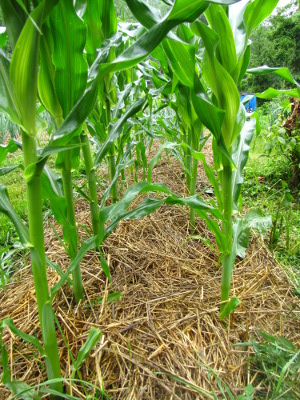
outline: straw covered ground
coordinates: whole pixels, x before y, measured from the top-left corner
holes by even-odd
[[[86,298],[84,303],[77,306],[73,303],[71,290],[65,285],[54,300],[54,309],[69,349],[58,331],[62,373],[64,377],[71,377],[70,351],[75,358],[92,325],[98,327],[104,332],[100,341],[80,371],[82,379],[104,389],[111,399],[159,399],[189,400],[211,398],[213,390],[220,399],[225,398],[220,389],[225,382],[234,395],[241,393],[243,388],[255,378],[255,372],[250,370],[248,360],[251,351],[250,347],[236,345],[257,337],[257,333],[260,329],[275,335],[282,335],[299,345],[299,315],[298,298],[293,295],[293,289],[281,267],[276,263],[260,237],[252,237],[245,260],[238,260],[234,271],[232,292],[243,301],[227,324],[218,319],[221,269],[217,264],[218,254],[198,239],[189,239],[189,213],[187,209],[173,206],[163,206],[152,215],[141,220],[123,221],[111,236],[105,241],[104,250],[110,266],[112,281],[110,285],[106,280],[95,252],[87,253],[82,264],[82,269]],[[11,317],[20,330],[40,336],[32,275],[29,265],[15,276],[15,280],[0,295],[1,306],[0,319]],[[11,372],[14,379],[22,380],[31,385],[42,383],[46,378],[43,364],[30,346],[6,330],[4,337],[9,352]],[[181,165],[171,158],[163,158],[153,173],[153,182],[165,182],[175,192],[184,194],[184,182]],[[46,242],[48,257],[63,268],[67,267],[69,262],[50,225],[55,223],[49,219],[48,224]],[[89,224],[89,206],[83,199],[76,203],[78,223],[83,238],[86,234],[83,226]],[[96,389],[86,387],[86,393],[80,384],[66,381],[65,385],[72,396],[86,399],[88,393],[101,398]],[[203,221],[197,220],[196,234],[213,240]],[[199,193],[206,188],[206,180],[199,168]],[[49,270],[49,281],[51,285],[58,281],[58,276],[53,270]],[[9,398],[9,391],[0,385],[0,399]],[[122,299],[112,301],[111,292],[121,291]]]

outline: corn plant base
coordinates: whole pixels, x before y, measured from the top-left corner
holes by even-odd
[[[235,394],[248,383],[248,350],[244,352],[233,344],[245,342],[262,329],[274,335],[280,334],[296,343],[299,332],[295,316],[299,299],[292,294],[292,289],[284,273],[263,244],[257,240],[250,244],[247,258],[236,265],[233,274],[233,293],[241,299],[242,303],[230,318],[228,326],[219,320],[219,305],[221,270],[217,266],[217,255],[200,240],[188,240],[182,245],[188,234],[189,210],[165,206],[144,220],[124,222],[105,242],[104,250],[111,267],[113,290],[122,292],[122,299],[111,303],[114,297],[101,269],[96,253],[89,253],[82,262],[82,276],[88,299],[78,308],[74,303],[71,289],[65,286],[55,299],[53,307],[74,357],[86,338],[91,326],[99,327],[103,332],[103,338],[81,370],[82,378],[98,386],[103,385],[112,399],[135,397],[135,393],[141,393],[140,398],[170,398],[172,393],[177,394],[172,398],[183,399],[205,398],[204,392],[219,391],[216,380],[209,380],[212,373],[208,366],[213,366],[220,378],[227,383]],[[1,308],[0,319],[10,315],[19,329],[30,333],[39,322],[34,298],[31,272],[29,268],[19,273],[9,290],[0,293]],[[14,379],[24,378],[27,384],[34,385],[45,380],[45,371],[40,370],[41,363],[33,355],[32,348],[7,333],[4,337],[11,360]],[[179,192],[183,187],[179,167],[172,159],[168,171],[165,158],[153,171],[153,180],[167,179],[172,190]],[[67,262],[65,254],[53,233],[49,230],[46,235],[46,245],[50,259],[64,267]],[[85,235],[85,230],[80,227],[89,221],[89,205],[83,200],[75,205],[79,225],[79,235]],[[71,376],[70,365],[67,349],[61,339],[60,348],[62,368],[67,378]],[[199,236],[211,239],[210,234],[202,223],[197,220],[196,231]],[[75,396],[85,396],[83,388],[77,383],[68,389]],[[0,385],[0,398],[8,398],[8,391]],[[49,270],[49,281],[53,284],[57,279],[55,272]]]

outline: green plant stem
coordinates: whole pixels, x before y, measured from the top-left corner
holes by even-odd
[[[70,150],[66,150],[65,153],[64,167],[62,172],[62,176],[64,192],[64,196],[66,200],[67,206],[67,218],[70,225],[72,229],[73,234],[71,236],[69,246],[69,255],[72,262],[76,258],[78,248],[77,241],[77,233],[75,211],[74,207],[73,192],[72,178],[71,167],[71,154]],[[82,281],[80,268],[80,264],[78,264],[72,273],[73,283],[73,287],[75,299],[77,303],[84,298],[83,286]]]
[[[233,248],[233,238],[232,215],[233,204],[232,191],[232,168],[229,164],[227,160],[223,160],[222,184],[223,210],[223,222],[222,229],[223,233],[227,239],[226,254],[223,259],[222,266],[221,291],[221,302],[225,301],[229,299],[229,295],[232,275],[235,258],[232,253]],[[221,304],[220,311],[222,312],[226,304],[226,303]]]
[[[114,149],[114,145],[112,144],[108,157],[109,162],[110,180],[112,181],[115,175],[116,171],[115,158]],[[115,203],[118,199],[117,181],[113,184],[111,194],[112,192],[112,203]]]
[[[85,164],[86,172],[88,183],[90,203],[90,209],[92,226],[94,235],[97,235],[99,232],[99,222],[98,201],[97,186],[96,184],[95,171],[93,163],[92,158],[89,140],[87,134],[83,131],[80,137],[82,145],[83,143],[82,150]]]
[[[55,330],[54,315],[50,301],[47,277],[45,255],[44,234],[42,209],[41,180],[41,171],[37,170],[27,179],[26,184],[30,240],[33,247],[30,249],[31,259],[31,264],[33,273],[39,318],[46,355],[47,374],[49,379],[57,378],[61,379],[61,374],[58,349]],[[36,144],[35,139],[22,132],[22,140],[25,170],[37,161]],[[62,393],[63,390],[61,381],[50,385],[52,389]],[[44,313],[45,308],[50,308],[51,312]]]
[[[110,148],[108,158],[110,179],[112,183],[112,181],[115,175],[116,171],[115,156],[115,152],[114,143],[112,143]],[[110,121],[111,123],[111,115],[110,102],[108,98],[108,96],[105,101],[106,105],[106,120],[107,126],[108,128]],[[111,194],[112,192],[112,203],[115,203],[118,199],[117,179],[116,181],[112,187]]]
[[[198,160],[191,155],[191,161],[192,165],[190,182],[190,186],[189,191],[191,196],[195,195],[196,193],[197,176],[198,168]],[[199,139],[197,134],[195,134],[194,130],[192,127],[191,134],[192,138],[191,139],[192,145],[192,149],[196,151],[198,151],[199,143]],[[191,208],[190,211],[190,229],[191,233],[194,233],[195,229],[195,210]]]

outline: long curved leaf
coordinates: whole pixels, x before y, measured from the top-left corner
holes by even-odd
[[[168,57],[173,70],[178,79],[185,85],[192,88],[194,83],[195,59],[195,47],[191,45],[177,41],[167,39],[163,41],[163,47]]]
[[[94,165],[95,163],[95,166],[99,165],[102,160],[105,156],[114,140],[118,137],[125,122],[131,117],[141,110],[146,101],[146,96],[134,103],[118,121],[112,128],[106,140],[103,144],[100,150],[96,155]]]
[[[243,182],[242,172],[247,162],[250,148],[250,144],[254,134],[255,130],[256,120],[251,118],[249,122],[247,120],[240,134],[236,140],[233,146],[232,153],[232,159],[235,164],[236,168],[232,173],[232,188],[233,200],[235,208],[238,209],[238,202],[241,191],[241,187]]]
[[[10,68],[10,75],[12,83],[14,87],[15,96],[20,114],[22,126],[25,132],[30,135],[36,135],[36,112],[37,90],[37,78],[39,62],[39,54],[40,30],[36,27],[40,28],[44,19],[56,2],[55,0],[46,1],[44,0],[33,10],[28,18],[24,27],[19,37],[13,52]]]
[[[14,90],[13,86],[10,79],[9,71],[10,65],[9,61],[3,51],[0,48],[0,110],[9,117],[11,121],[19,125],[21,124],[21,119],[15,97]]]
[[[228,19],[225,10],[219,5],[215,4],[211,4],[205,13],[206,16],[212,29],[217,33],[219,38],[218,43],[218,50],[217,55],[221,64],[230,74],[234,78],[233,72],[235,71],[237,62],[237,58],[235,44],[232,30]]]
[[[244,19],[246,27],[248,38],[252,30],[254,29],[263,21],[269,16],[276,6],[279,0],[255,0],[249,4],[246,9],[244,15]]]
[[[14,225],[22,243],[24,245],[29,247],[30,245],[29,231],[26,225],[24,225],[21,219],[17,213],[15,211],[9,199],[7,190],[4,186],[0,185],[0,212],[4,213],[6,216],[10,218]]]
[[[63,117],[65,118],[74,106],[85,90],[87,79],[87,65],[83,51],[86,39],[86,28],[84,23],[77,15],[73,6],[72,0],[61,1],[52,11],[50,19],[51,31],[53,38],[54,46],[52,56],[53,62],[55,66],[55,75],[54,79],[56,92],[61,106],[63,110]]]
[[[26,21],[26,14],[16,0],[1,0],[0,2],[1,8],[3,15],[8,34],[11,47],[14,49],[20,34]]]

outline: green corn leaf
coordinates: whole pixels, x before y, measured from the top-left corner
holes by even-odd
[[[102,252],[100,248],[98,247],[97,248],[99,252],[100,256],[101,267],[106,277],[108,278],[109,282],[111,282],[111,279],[109,267],[105,258],[105,257]],[[98,243],[100,240],[101,239],[98,239]],[[98,244],[96,245],[98,246]]]
[[[13,85],[16,99],[21,118],[22,127],[27,134],[32,135],[36,135],[36,112],[37,90],[37,79],[39,60],[39,50],[40,32],[36,29],[36,25],[40,27],[44,18],[45,4],[44,0],[41,4],[32,11],[17,41],[12,57],[10,68],[11,81]]]
[[[214,234],[219,251],[220,254],[224,254],[226,252],[227,248],[227,238],[226,236],[220,229],[218,221],[209,217],[205,211],[201,210],[202,209],[198,210],[200,209],[196,210],[197,215],[205,221],[210,231]],[[220,221],[222,221],[222,216],[220,212],[219,213],[216,217]]]
[[[97,51],[101,46],[104,40],[102,29],[102,22],[100,17],[102,13],[101,12],[102,3],[106,3],[99,0],[94,1],[87,1],[85,5],[85,9],[84,13],[82,17],[86,24],[87,28],[87,38],[86,42],[85,49],[87,53],[87,58],[90,65],[95,59],[98,52]]]
[[[75,135],[70,139],[69,144],[74,147],[73,148],[69,150],[70,158],[70,162],[71,170],[77,170],[80,164],[80,147],[81,143],[79,134],[81,130],[78,130],[78,135]],[[62,152],[57,153],[57,157],[55,161],[55,168],[59,170],[63,170],[65,168],[66,156],[67,152]]]
[[[256,120],[252,118],[250,121],[246,121],[244,126],[240,134],[236,140],[233,146],[232,153],[232,159],[236,167],[236,168],[232,173],[232,184],[233,198],[234,206],[237,211],[238,207],[238,203],[241,191],[241,187],[243,182],[242,172],[247,162],[250,148],[250,144],[254,134],[255,130]]]
[[[253,29],[254,29],[263,21],[270,15],[276,6],[279,0],[255,0],[249,4],[248,4],[244,14],[244,21],[246,26],[247,36],[249,37]]]
[[[99,340],[102,334],[102,333],[99,328],[92,327],[89,332],[88,336],[85,343],[84,344],[79,350],[77,358],[73,367],[75,371],[77,371],[88,357],[91,352]]]
[[[8,218],[10,218],[14,225],[22,243],[24,246],[29,247],[30,245],[29,231],[26,225],[24,225],[21,219],[14,209],[10,202],[6,188],[4,186],[0,185],[0,212],[4,213]]]
[[[146,198],[146,199],[142,201],[142,203],[133,210],[129,211],[125,211],[122,213],[117,213],[113,220],[108,226],[105,230],[105,234],[104,238],[107,238],[113,231],[121,220],[129,220],[142,218],[152,213],[160,207],[164,202],[164,200],[160,200],[151,198]]]
[[[241,258],[245,258],[246,254],[246,250],[248,245],[249,240],[249,236],[252,229],[256,230],[262,233],[266,234],[267,230],[272,226],[272,220],[271,216],[264,216],[261,210],[254,209],[247,212],[247,213],[243,218],[237,219],[233,226],[234,232],[235,241],[234,245],[236,254]]]
[[[250,60],[251,51],[251,47],[250,44],[246,46],[246,49],[242,56],[241,56],[237,65],[236,70],[235,72],[238,77],[237,83],[240,83],[244,76],[248,67]]]
[[[16,100],[13,86],[10,79],[9,71],[10,65],[9,61],[3,51],[0,48],[0,108],[1,112],[8,116],[11,121],[19,125],[21,124],[21,119]]]
[[[79,134],[78,130],[80,130],[82,125],[85,121],[88,116],[93,109],[98,95],[98,83],[95,79],[91,84],[86,90],[79,100],[60,126],[58,130],[54,133],[49,144],[52,148],[53,147],[65,146],[70,140],[74,135]]]
[[[214,105],[208,97],[206,92],[201,83],[199,78],[195,77],[195,91],[192,91],[192,100],[195,111],[198,117],[205,126],[209,129],[218,142],[222,136],[222,126],[224,119],[225,111],[218,107]]]
[[[171,11],[165,19],[154,25],[140,38],[136,42],[136,43],[126,50],[111,63],[101,65],[98,76],[99,78],[104,76],[108,73],[115,72],[131,67],[141,61],[154,50],[157,46],[167,35],[171,29],[183,22],[194,21],[207,7],[208,3],[203,1],[185,0],[176,0]],[[126,0],[128,5],[132,4],[135,5],[137,0]],[[224,1],[224,3],[230,4],[235,1]]]
[[[152,7],[148,4],[143,1],[139,0],[129,0],[131,1],[127,1],[127,4],[132,13],[139,22],[148,29],[149,29],[154,25],[158,23],[161,19],[160,12],[159,14],[158,10]]]
[[[219,315],[220,319],[224,319],[225,318],[234,312],[238,305],[242,303],[241,302],[237,297],[232,297],[228,303],[226,305],[223,310]]]
[[[182,158],[176,150],[179,146],[179,144],[170,142],[165,142],[160,146],[155,155],[151,160],[149,164],[147,178],[147,180],[150,184],[152,177],[152,173],[153,169],[158,162],[159,162],[161,157],[161,153],[165,150],[171,150],[172,152],[175,156],[180,162],[183,167],[186,171],[186,173],[190,173],[189,172],[184,165]]]
[[[279,90],[272,88],[268,88],[267,90],[262,93],[255,93],[255,96],[259,98],[266,99],[271,99],[275,98],[279,96],[286,95],[292,97],[300,98],[300,90],[299,88],[293,89]]]
[[[102,160],[108,151],[110,147],[113,142],[118,136],[122,131],[122,129],[126,121],[140,111],[144,105],[147,99],[147,97],[146,96],[141,99],[140,99],[136,102],[130,107],[129,108],[123,116],[123,117],[119,119],[117,123],[113,125],[108,137],[102,146],[100,150],[96,155],[94,164],[95,166],[99,165]]]
[[[244,219],[244,224],[250,228],[257,230],[261,233],[266,233],[269,228],[270,228],[272,224],[272,220],[271,216],[264,216],[263,212],[261,210],[257,209],[252,209],[254,210],[249,210],[243,219]]]
[[[7,145],[0,145],[0,165],[6,158],[7,154],[16,152],[18,150],[18,146],[17,145],[13,139],[10,139],[10,140]]]
[[[61,121],[63,118],[63,111],[61,107],[54,87],[55,69],[52,60],[52,53],[48,42],[53,39],[49,27],[45,24],[43,28],[44,33],[41,39],[40,49],[41,53],[40,62],[40,66],[38,78],[38,89],[40,98],[43,104],[53,117],[55,121]]]
[[[14,324],[12,319],[11,318],[7,318],[0,322],[0,327],[1,331],[4,327],[6,327],[15,335],[19,337],[26,342],[31,344],[39,351],[41,355],[45,355],[45,351],[37,338],[31,335],[29,335],[19,330]]]
[[[43,174],[41,175],[42,193],[43,198],[50,200],[50,206],[54,216],[57,222],[62,226],[64,239],[67,244],[70,244],[72,239],[72,235],[74,235],[74,229],[69,223],[67,217],[67,206],[66,201],[63,195],[63,191],[62,187],[61,176],[57,174],[52,171],[46,166],[43,171]]]
[[[95,236],[85,240],[77,253],[75,258],[70,264],[65,273],[58,282],[51,289],[51,302],[55,296],[60,289],[67,280],[72,271],[77,268],[81,261],[88,251],[95,249],[98,245],[98,241],[96,236]]]
[[[288,81],[289,82],[294,84],[298,86],[298,84],[291,74],[288,68],[281,67],[279,68],[269,67],[265,65],[260,67],[252,68],[247,69],[247,73],[249,73],[255,75],[261,75],[274,74]]]
[[[173,70],[178,79],[185,85],[192,88],[194,83],[195,59],[195,47],[191,45],[177,41],[167,39],[163,41],[163,47],[168,57]]]
[[[1,0],[0,3],[1,8],[7,30],[8,35],[12,49],[14,49],[21,32],[26,21],[26,15],[25,13],[16,0]]]
[[[231,27],[233,34],[236,49],[237,59],[239,63],[243,57],[246,49],[248,45],[248,39],[244,17],[245,10],[250,1],[251,0],[245,0],[230,6],[228,12],[228,17]]]
[[[221,5],[211,4],[205,13],[206,16],[211,27],[218,35],[219,40],[216,54],[220,63],[232,77],[235,80],[234,72],[236,68],[237,60],[236,50],[235,45],[234,39],[231,27],[228,19],[224,9]]]
[[[0,176],[6,175],[7,174],[15,170],[15,169],[22,168],[22,164],[18,164],[20,165],[15,165],[7,167],[0,168]]]
[[[122,292],[120,291],[116,291],[111,293],[110,292],[107,296],[107,299],[105,296],[105,300],[109,303],[121,300],[122,298]],[[104,297],[100,297],[95,300],[91,300],[91,303],[92,305],[97,304],[102,304]]]
[[[63,111],[63,116],[65,119],[85,90],[87,78],[87,65],[83,51],[86,39],[86,28],[84,23],[77,15],[73,6],[72,0],[66,0],[58,4],[52,11],[50,19],[51,32],[55,45],[53,48],[52,57],[55,68],[54,84],[56,93]]]
[[[113,36],[117,31],[117,19],[113,0],[109,0],[105,1],[100,1],[101,13],[102,30],[104,39],[107,39]]]

